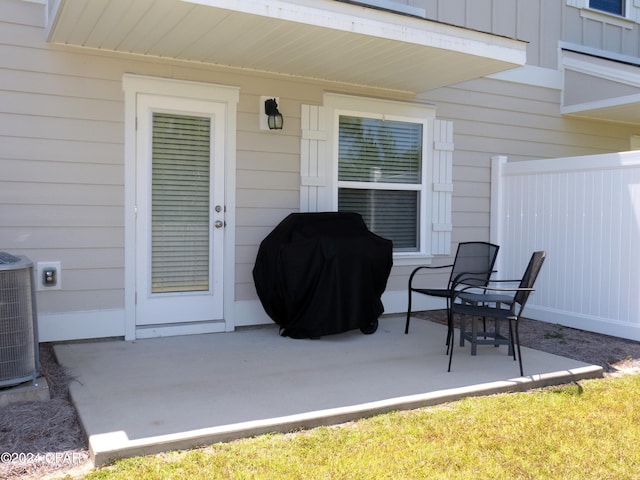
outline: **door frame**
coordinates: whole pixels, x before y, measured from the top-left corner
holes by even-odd
[[[225,109],[223,103],[154,95],[138,94],[137,135],[137,242],[136,319],[137,337],[150,334],[159,329],[166,331],[169,324],[182,327],[190,323],[204,322],[211,331],[215,322],[215,332],[224,331],[223,312],[224,290],[224,248],[225,228],[213,226],[217,220],[223,224],[225,212],[216,208],[226,205],[224,182]],[[208,282],[206,290],[152,293],[153,237],[153,190],[154,148],[152,139],[154,134],[154,117],[156,113],[209,119],[209,138],[210,142],[208,156],[210,170],[208,175],[209,197],[206,226],[208,237]]]
[[[124,294],[125,306],[125,340],[133,340],[137,338],[152,336],[181,335],[193,333],[208,333],[207,325],[175,325],[143,332],[136,329],[136,261],[138,252],[136,250],[136,184],[136,160],[137,150],[136,139],[137,95],[142,94],[211,101],[225,105],[225,146],[224,153],[225,171],[224,186],[225,190],[226,224],[224,239],[223,309],[224,331],[232,331],[235,327],[234,305],[235,275],[235,219],[236,147],[237,106],[239,99],[239,88],[221,85],[128,74],[124,74],[122,80],[125,102],[124,136],[125,216],[124,256],[125,286]]]

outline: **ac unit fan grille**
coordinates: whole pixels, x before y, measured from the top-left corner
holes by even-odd
[[[38,366],[35,337],[34,317],[31,278],[31,267],[17,270],[0,270],[0,386],[12,385],[34,379]]]

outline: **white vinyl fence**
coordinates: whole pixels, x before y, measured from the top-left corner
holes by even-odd
[[[547,256],[536,285],[536,291],[530,298],[525,311],[525,317],[640,341],[640,151],[613,154],[518,162],[508,162],[506,157],[493,157],[492,162],[492,208],[491,240],[500,245],[496,278],[520,278],[533,251],[545,249]]]

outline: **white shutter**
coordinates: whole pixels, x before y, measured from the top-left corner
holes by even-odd
[[[300,173],[301,177],[300,194],[300,212],[316,212],[326,209],[323,200],[328,185],[327,170],[327,161],[326,142],[327,138],[326,125],[326,109],[320,106],[302,105],[301,116],[301,158]]]
[[[437,255],[449,255],[451,250],[451,241],[452,221],[451,217],[453,184],[452,176],[453,162],[453,122],[436,119],[434,123],[434,148],[432,178],[433,183],[432,202],[432,254]]]

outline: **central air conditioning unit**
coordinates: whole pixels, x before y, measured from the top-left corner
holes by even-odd
[[[35,299],[33,264],[29,259],[23,256],[16,256],[0,251],[0,388],[20,384],[31,380],[36,385],[39,368],[39,350],[37,330],[37,315]]]

